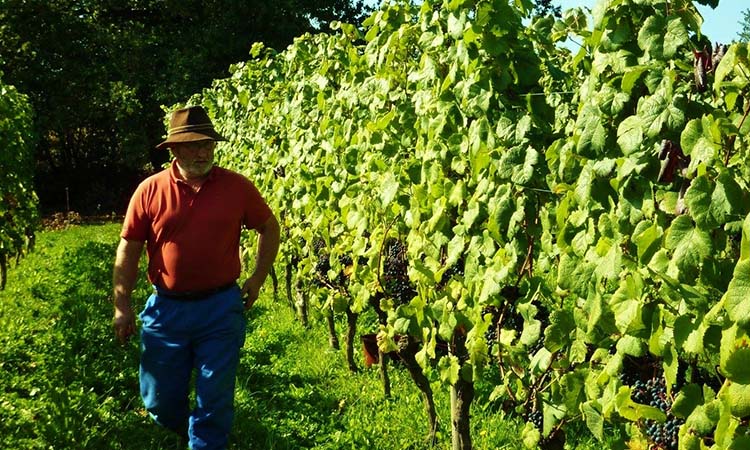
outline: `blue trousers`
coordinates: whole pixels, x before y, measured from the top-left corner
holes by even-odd
[[[189,438],[191,450],[217,450],[226,448],[232,424],[235,381],[240,349],[244,344],[246,321],[239,287],[234,287],[198,301],[175,300],[154,294],[150,296],[140,316],[142,322],[141,337],[140,389],[145,408],[157,423]],[[195,370],[196,405],[192,412],[189,405],[190,381]]]

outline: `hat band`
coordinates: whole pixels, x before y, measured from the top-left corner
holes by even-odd
[[[171,135],[179,133],[193,131],[214,130],[213,126],[210,123],[208,124],[188,125],[171,128],[168,131],[168,135]]]

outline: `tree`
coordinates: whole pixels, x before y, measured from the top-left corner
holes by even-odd
[[[742,20],[739,21],[741,29],[738,34],[739,41],[744,42],[750,42],[750,8],[742,12],[743,16]]]
[[[37,187],[42,205],[49,209],[66,207],[66,193],[73,208],[83,212],[121,210],[135,182],[146,172],[164,162],[164,153],[148,152],[163,136],[164,105],[172,105],[211,85],[212,80],[227,76],[230,64],[246,59],[253,42],[260,41],[280,51],[302,33],[326,30],[334,19],[360,24],[366,9],[361,0],[249,0],[51,0],[3,0],[0,4],[0,70],[4,72],[6,81],[28,95],[36,113],[35,127],[40,137],[37,153]]]
[[[536,14],[541,16],[552,15],[556,17],[561,17],[562,13],[561,6],[553,4],[553,0],[534,0],[534,10]]]

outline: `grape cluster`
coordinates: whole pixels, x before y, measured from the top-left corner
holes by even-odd
[[[543,414],[541,410],[535,409],[527,414],[525,418],[526,421],[531,423],[536,428],[539,430],[543,430]]]
[[[535,305],[537,308],[537,312],[535,318],[541,322],[540,331],[540,335],[538,339],[532,346],[529,350],[529,354],[532,355],[536,354],[544,345],[544,331],[549,325],[549,310],[542,304],[537,302]]]
[[[497,326],[500,316],[495,306],[488,306],[483,308],[481,314],[483,318],[486,314],[491,314],[491,318],[489,327],[485,333],[485,339],[488,345],[488,354],[493,355],[493,347],[498,339],[497,330]]]
[[[463,258],[462,258],[445,270],[440,281],[436,285],[436,290],[443,290],[447,285],[449,281],[455,277],[463,277],[464,273],[464,262]]]
[[[657,377],[649,379],[645,382],[638,380],[633,384],[631,394],[631,399],[637,403],[644,404],[655,407],[664,412],[668,411],[670,405],[667,400],[666,395],[666,384],[663,377]]]
[[[397,305],[401,305],[409,303],[417,294],[413,284],[409,279],[408,274],[408,261],[406,257],[406,249],[401,241],[394,239],[390,239],[386,242],[383,266],[383,273],[382,282],[385,293],[393,299]]]
[[[346,287],[346,276],[342,270],[334,280],[330,280],[328,272],[331,270],[330,257],[325,248],[325,242],[321,239],[316,239],[313,244],[313,249],[318,258],[315,266],[316,280],[316,286],[321,287],[328,285],[333,285],[339,287]],[[339,262],[343,268],[353,265],[352,257],[348,255],[343,255],[339,257]]]
[[[316,280],[316,285],[319,287],[324,286],[328,279],[328,272],[331,268],[329,255],[325,248],[325,242],[321,239],[316,239],[313,243],[313,251],[318,258],[315,266]]]
[[[663,423],[651,420],[646,421],[646,425],[645,430],[646,434],[649,438],[658,448],[666,450],[676,450],[678,447],[678,435],[680,426],[684,423],[684,420],[671,416]]]
[[[619,375],[622,383],[631,387],[631,399],[637,403],[651,406],[657,408],[666,414],[667,420],[663,423],[652,420],[647,420],[643,423],[645,434],[657,449],[668,450],[677,450],[679,428],[685,421],[674,416],[670,413],[672,402],[667,394],[666,383],[660,361],[650,355],[640,358],[625,358],[623,366],[623,372]]]
[[[522,316],[516,311],[515,304],[520,296],[520,290],[515,286],[507,285],[502,288],[500,294],[503,299],[505,304],[504,311],[502,315],[503,322],[499,325],[504,328],[514,330],[519,334],[522,332],[524,323]],[[481,315],[491,314],[490,326],[485,333],[485,337],[490,355],[492,352],[492,347],[497,341],[498,324],[501,318],[502,306],[501,308],[491,305],[483,308]]]
[[[482,315],[491,314],[490,324],[488,329],[485,333],[485,338],[488,345],[488,352],[492,355],[492,348],[497,341],[498,323],[501,328],[515,331],[518,336],[523,332],[524,326],[524,319],[520,312],[516,309],[516,302],[520,296],[520,292],[518,288],[514,286],[506,286],[501,291],[501,295],[505,300],[504,312],[502,314],[502,323],[500,323],[502,309],[494,306],[488,306],[482,309]],[[531,356],[542,348],[544,344],[543,332],[549,324],[549,311],[545,306],[535,300],[533,303],[537,310],[535,318],[541,322],[541,328],[542,334],[536,342],[528,349]]]

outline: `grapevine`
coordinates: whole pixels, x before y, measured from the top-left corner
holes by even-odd
[[[527,448],[564,436],[566,423],[582,420],[594,436],[602,440],[605,424],[634,430],[628,437],[666,448],[694,445],[698,438],[732,443],[744,418],[732,416],[732,400],[715,389],[692,391],[701,381],[677,384],[681,360],[692,360],[701,374],[720,367],[724,385],[749,384],[742,343],[750,323],[744,293],[750,272],[747,144],[748,47],[743,44],[715,47],[700,33],[700,16],[692,0],[672,9],[672,1],[600,1],[592,12],[592,28],[580,9],[523,23],[532,10],[526,2],[432,1],[416,6],[406,2],[385,3],[361,27],[338,23],[334,35],[304,35],[281,54],[255,44],[251,60],[234,65],[231,76],[193,99],[206,104],[230,142],[219,149],[220,163],[245,173],[258,182],[274,208],[285,211],[283,252],[293,253],[296,239],[327,242],[327,263],[315,252],[298,258],[295,277],[339,285],[331,276],[347,266],[346,295],[333,294],[331,289],[312,290],[318,308],[330,307],[333,296],[355,315],[376,302],[385,320],[378,338],[383,351],[411,348],[421,371],[452,391],[454,448],[471,449],[467,404],[476,400],[472,384],[486,367],[497,367],[501,378],[492,400],[522,407],[516,412],[531,423],[521,434]],[[628,358],[646,355],[657,361],[652,378],[626,382],[619,377]],[[578,34],[581,50],[570,54],[554,44],[571,33]],[[694,424],[709,410],[719,412],[696,433]],[[435,352],[438,341],[448,342],[448,354]]]
[[[39,221],[37,206],[38,200],[32,186],[33,178],[33,148],[32,113],[28,99],[10,86],[3,84],[0,73],[0,118],[0,143],[2,147],[0,154],[0,290],[6,287],[8,264],[13,257],[17,261],[23,253],[33,249],[36,229]]]

